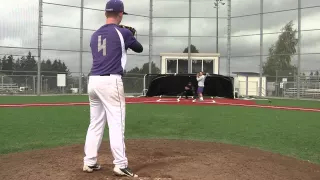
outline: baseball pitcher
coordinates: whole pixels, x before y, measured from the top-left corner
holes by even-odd
[[[91,72],[89,79],[88,88],[90,107],[90,124],[88,128],[84,149],[85,153],[83,171],[88,172],[92,172],[101,168],[97,161],[98,152],[103,136],[106,123],[108,123],[110,144],[111,149],[114,159],[113,163],[114,165],[113,172],[117,175],[122,176],[139,177],[128,168],[128,160],[126,155],[124,138],[125,128],[125,98],[122,77],[127,60],[127,50],[130,49],[140,54],[143,50],[142,45],[138,42],[134,36],[136,32],[134,28],[120,25],[124,14],[124,3],[120,0],[109,0],[106,5],[105,13],[106,17],[106,24],[101,27],[92,35],[90,44],[93,60]]]

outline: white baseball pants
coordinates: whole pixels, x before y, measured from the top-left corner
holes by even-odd
[[[106,122],[108,122],[109,132],[109,137],[112,154],[114,158],[113,164],[121,168],[127,168],[128,162],[125,151],[124,133],[125,131],[125,102],[124,89],[122,79],[120,75],[112,75],[108,76],[90,76],[89,80],[88,89],[89,98],[90,104],[90,124],[88,128],[84,150],[85,150],[84,164],[90,166],[95,165],[97,162],[98,151],[100,147],[104,133]]]

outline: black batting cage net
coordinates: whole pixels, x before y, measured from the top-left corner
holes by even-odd
[[[146,83],[146,87],[148,88],[146,95],[147,97],[160,96],[160,95],[165,96],[178,96],[183,93],[187,84],[191,82],[196,91],[198,87],[198,83],[196,79],[196,75],[194,74],[147,74],[145,79]],[[220,75],[213,74],[206,77],[205,82],[205,86],[203,94],[204,96],[221,97],[227,98],[234,99],[233,77],[224,76]]]

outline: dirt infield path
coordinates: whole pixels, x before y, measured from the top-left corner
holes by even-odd
[[[215,179],[224,180],[248,180],[316,180],[320,180],[320,166],[288,157],[261,151],[256,149],[215,143],[173,140],[127,140],[127,151],[130,165],[133,170],[137,172],[142,179],[154,179],[159,178],[166,179],[211,180]],[[14,179],[25,180],[86,180],[90,179],[95,180],[118,179],[112,175],[112,158],[108,142],[104,142],[101,148],[99,161],[104,168],[100,171],[89,174],[82,172],[83,145],[77,145],[65,147],[4,155],[0,156],[0,176],[2,180],[10,180]]]
[[[320,108],[310,108],[294,107],[278,106],[258,105],[253,101],[248,100],[226,99],[206,99],[205,101],[201,102],[197,102],[193,103],[191,99],[187,100],[183,99],[171,98],[145,98],[141,97],[143,98],[126,98],[126,103],[129,104],[158,104],[181,105],[186,105],[215,106],[217,105],[222,106],[238,106],[247,107],[264,108],[273,109],[288,110],[301,111],[316,112],[320,112]],[[0,102],[0,108],[7,108],[36,107],[59,106],[86,106],[90,104],[87,102],[61,102],[59,103],[37,103],[15,104],[1,104]]]

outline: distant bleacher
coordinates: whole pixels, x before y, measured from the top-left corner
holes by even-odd
[[[320,98],[320,89],[311,89],[301,88],[300,91],[300,97],[307,98]],[[286,97],[297,97],[298,90],[296,89],[298,88],[289,88],[285,90],[284,95]]]
[[[3,92],[14,92],[19,91],[19,86],[17,84],[13,84],[7,83],[5,84],[0,84],[0,93]]]

